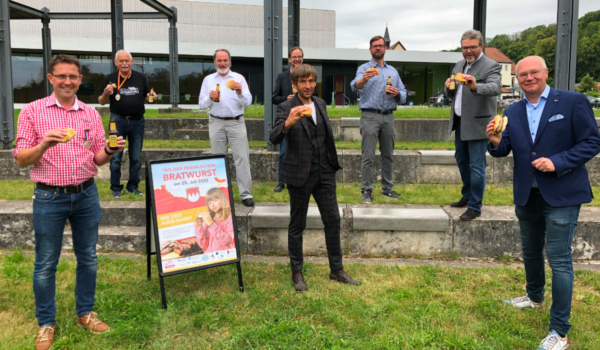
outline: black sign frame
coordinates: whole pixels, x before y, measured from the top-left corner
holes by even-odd
[[[167,309],[167,302],[164,279],[166,277],[199,270],[232,264],[236,264],[237,270],[239,288],[240,292],[244,292],[241,264],[241,254],[239,242],[237,220],[236,220],[228,158],[224,155],[216,154],[218,155],[210,155],[191,157],[162,159],[158,160],[151,160],[146,162],[146,235],[147,277],[149,281],[151,278],[151,256],[156,255],[161,292],[161,296],[163,309]],[[189,161],[208,160],[211,159],[224,160],[230,202],[232,222],[234,231],[234,240],[237,259],[233,260],[192,267],[171,272],[163,272],[162,265],[160,250],[160,244],[154,194],[154,187],[152,169],[152,165],[157,165]],[[154,238],[154,247],[152,247],[152,238]]]

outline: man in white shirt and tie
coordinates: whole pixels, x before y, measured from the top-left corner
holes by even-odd
[[[205,77],[200,91],[199,102],[200,109],[209,108],[209,132],[212,154],[227,154],[228,142],[231,147],[235,165],[240,196],[244,205],[250,207],[254,206],[252,195],[252,183],[249,159],[249,148],[245,123],[243,117],[244,109],[252,103],[252,97],[245,78],[241,75],[230,70],[231,58],[229,51],[225,49],[217,49],[214,55],[214,62],[217,72]]]

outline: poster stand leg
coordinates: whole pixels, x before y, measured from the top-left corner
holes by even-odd
[[[167,301],[166,297],[164,281],[164,277],[163,276],[159,276],[161,292],[161,296],[163,309],[167,310]]]
[[[146,243],[147,265],[147,279],[150,280],[151,278],[151,257],[152,253],[151,242],[152,226],[151,222],[152,218],[151,203],[151,190],[149,184],[149,168],[146,164]]]
[[[237,268],[238,278],[240,292],[244,292],[244,288],[243,284],[242,275],[241,262],[237,262],[236,264]]]

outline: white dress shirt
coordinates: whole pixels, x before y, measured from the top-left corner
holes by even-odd
[[[455,105],[454,107],[455,115],[460,116],[462,115],[462,91],[464,86],[463,85],[459,83],[455,99]],[[463,74],[467,74],[468,70],[471,68],[472,64],[479,60],[484,54],[483,51],[482,51],[478,58],[472,63],[470,64],[467,62],[463,71]]]
[[[234,72],[230,70],[225,77],[221,76],[218,72],[208,75],[203,81],[200,92],[199,99],[199,108],[203,109],[210,108],[210,115],[218,117],[235,117],[243,114],[245,108],[251,105],[252,101],[252,97],[245,79],[242,75]],[[230,80],[234,80],[242,85],[242,92],[239,96],[237,92],[226,87],[226,82]],[[209,97],[210,90],[216,90],[216,84],[219,84],[220,94],[220,102],[214,102]]]
[[[314,102],[310,104],[306,104],[304,105],[312,109],[312,118],[314,122],[315,126],[317,124],[316,111],[315,105]]]

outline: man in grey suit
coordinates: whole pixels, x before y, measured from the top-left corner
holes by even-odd
[[[468,30],[461,36],[461,46],[464,59],[458,62],[453,69],[452,74],[462,73],[464,78],[465,82],[457,83],[455,88],[451,90],[451,78],[445,82],[445,95],[453,99],[449,124],[449,132],[455,131],[455,156],[463,184],[461,192],[462,198],[457,202],[451,204],[452,207],[468,207],[467,211],[459,217],[463,220],[469,221],[481,216],[482,201],[485,189],[486,173],[486,152],[488,141],[486,134],[486,127],[496,114],[497,110],[497,101],[496,96],[501,94],[501,66],[496,62],[485,56],[483,52],[484,47],[482,34],[475,30]]]

